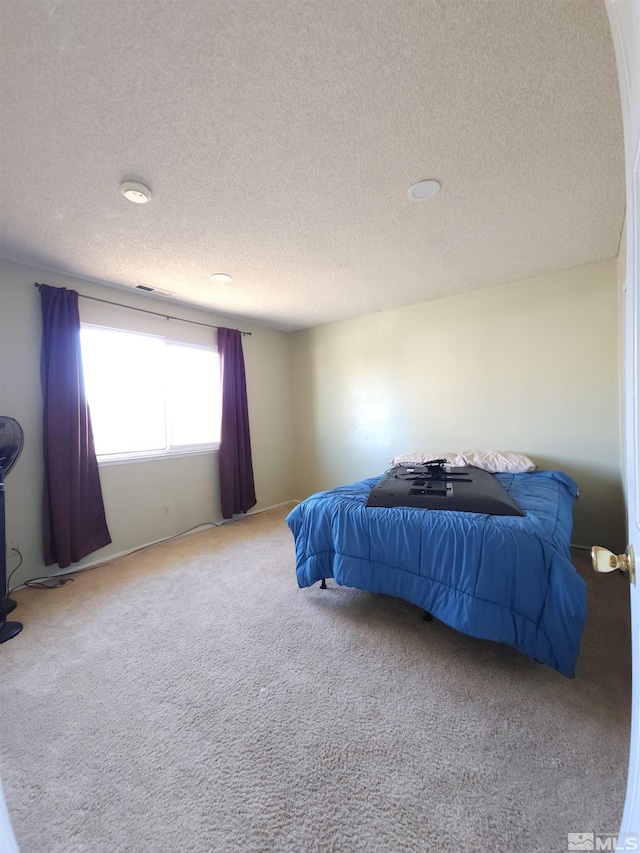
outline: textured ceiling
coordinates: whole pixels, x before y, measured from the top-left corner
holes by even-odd
[[[177,300],[284,328],[300,329],[616,256],[624,212],[623,144],[615,59],[603,0],[142,0],[0,0],[0,195],[0,257],[121,286],[141,283],[171,291]],[[117,191],[121,180],[138,178],[152,187],[153,199],[148,205],[131,205]],[[418,204],[406,198],[410,184],[432,176],[442,183],[440,195]],[[232,284],[213,284],[208,276],[219,270],[233,275]]]

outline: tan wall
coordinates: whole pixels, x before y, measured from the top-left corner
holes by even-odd
[[[588,545],[597,542],[615,548],[624,543],[624,515],[620,474],[617,288],[614,260],[294,333],[291,349],[296,497],[303,498],[315,491],[384,472],[393,454],[421,450],[508,449],[528,453],[541,468],[563,469],[578,481],[582,498],[576,504],[573,542]]]
[[[0,414],[15,416],[25,431],[25,450],[6,482],[7,516],[7,539],[18,544],[25,561],[12,583],[56,571],[57,566],[45,570],[41,557],[42,431],[42,404],[39,367],[41,330],[39,294],[33,285],[35,281],[72,288],[84,294],[210,323],[230,326],[253,332],[244,341],[252,445],[258,509],[290,500],[293,494],[291,416],[289,372],[289,335],[248,323],[149,298],[92,283],[10,263],[0,261]],[[79,566],[176,534],[197,525],[220,520],[217,454],[165,459],[100,467],[107,519],[114,543],[86,558]],[[17,564],[15,557],[9,558],[8,571]],[[163,505],[170,508],[169,518],[163,517]]]

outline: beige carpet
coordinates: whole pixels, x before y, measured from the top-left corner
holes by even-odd
[[[493,851],[565,853],[568,831],[614,832],[618,827],[625,792],[629,721],[628,591],[622,576],[592,577],[585,554],[575,554],[589,585],[590,613],[576,680],[569,680],[507,648],[463,636],[440,623],[424,623],[418,609],[400,600],[337,587],[299,590],[295,581],[293,541],[279,509],[145,550],[76,576],[75,583],[57,590],[16,592],[24,633],[0,647],[0,772],[21,853],[180,853],[190,851]]]

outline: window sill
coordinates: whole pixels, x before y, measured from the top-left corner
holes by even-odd
[[[219,444],[214,444],[195,448],[166,451],[150,451],[137,453],[115,454],[100,456],[97,457],[98,467],[105,467],[158,460],[162,460],[214,454],[218,452],[219,448]]]

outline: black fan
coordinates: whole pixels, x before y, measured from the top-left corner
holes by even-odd
[[[24,440],[23,430],[20,425],[15,419],[5,416],[0,416],[0,644],[17,635],[22,629],[22,624],[18,622],[6,622],[7,613],[15,607],[15,603],[8,598],[6,567],[5,510],[4,477],[11,471],[22,451]]]

